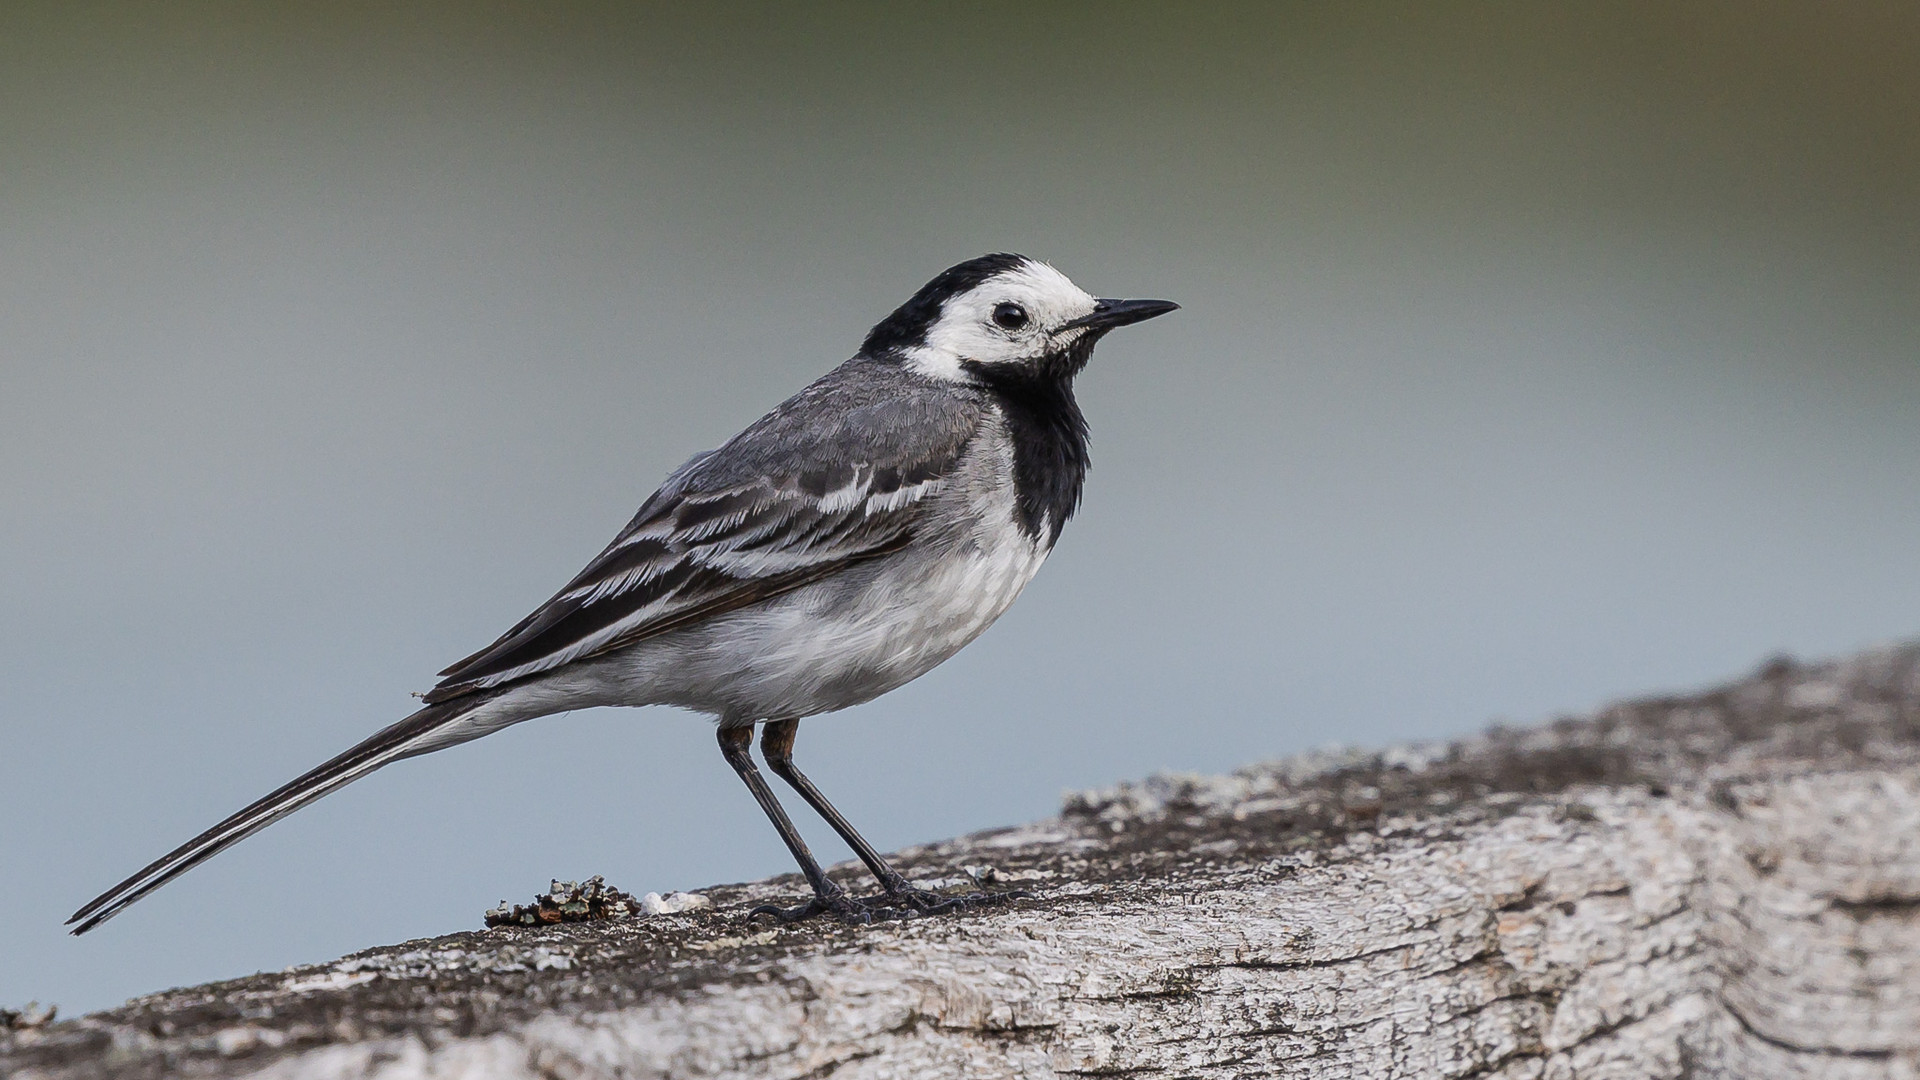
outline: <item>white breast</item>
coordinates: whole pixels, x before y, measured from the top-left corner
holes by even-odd
[[[972,641],[1008,609],[1043,561],[1044,553],[1023,537],[1012,537],[985,550],[960,550],[934,558],[897,557],[877,566],[864,582],[844,579],[819,585],[742,626],[742,644],[753,652],[749,681],[759,687],[750,708],[765,715],[798,717],[867,701],[924,674]]]

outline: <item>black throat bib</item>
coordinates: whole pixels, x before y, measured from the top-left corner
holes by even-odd
[[[1051,547],[1077,508],[1090,462],[1086,421],[1073,394],[1073,377],[1085,366],[1091,343],[1087,349],[1048,359],[1032,369],[963,361],[961,366],[991,390],[1004,413],[1013,445],[1017,520],[1025,533]]]

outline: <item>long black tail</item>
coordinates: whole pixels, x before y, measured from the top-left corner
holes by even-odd
[[[425,707],[263,797],[135,873],[81,908],[67,922],[75,936],[89,931],[168,882],[235,843],[300,808],[400,758],[462,740],[428,740],[431,736],[498,694],[485,692]]]

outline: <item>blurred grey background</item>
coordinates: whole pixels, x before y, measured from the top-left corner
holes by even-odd
[[[1823,655],[1920,633],[1920,10],[1909,4],[1583,4],[764,6],[5,5],[0,11],[0,931],[0,1006],[36,998],[82,1012],[143,992],[476,925],[488,905],[593,872],[635,892],[784,873],[790,862],[696,718],[662,709],[555,717],[377,774],[222,855],[80,941],[59,926],[79,903],[228,812],[404,713],[440,666],[491,640],[590,558],[664,474],[850,354],[866,328],[948,263],[998,248],[1046,257],[1095,292],[1177,298],[1184,312],[1109,340],[1080,384],[1097,455],[1083,514],[1013,613],[954,662],[877,703],[803,725],[800,760],[883,848],[1050,814],[1063,790],[1164,770],[1219,770],[1317,745],[1438,738],[1736,675],[1775,651]]]

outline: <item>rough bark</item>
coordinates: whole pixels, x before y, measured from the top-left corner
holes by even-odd
[[[1820,665],[1774,661],[1748,680],[1699,696],[1625,703],[1592,716],[1445,745],[1291,759],[1220,777],[1165,777],[1071,798],[1060,818],[902,853],[916,876],[1028,889],[1032,896],[990,910],[857,927],[819,922],[780,928],[746,918],[751,904],[795,895],[797,878],[707,890],[712,909],[599,923],[465,933],[370,950],[333,963],[157,994],[93,1016],[0,1036],[0,1073],[8,1076],[533,1077],[1011,1077],[1120,1074],[1161,1077],[1910,1077],[1920,1072],[1920,645]]]

